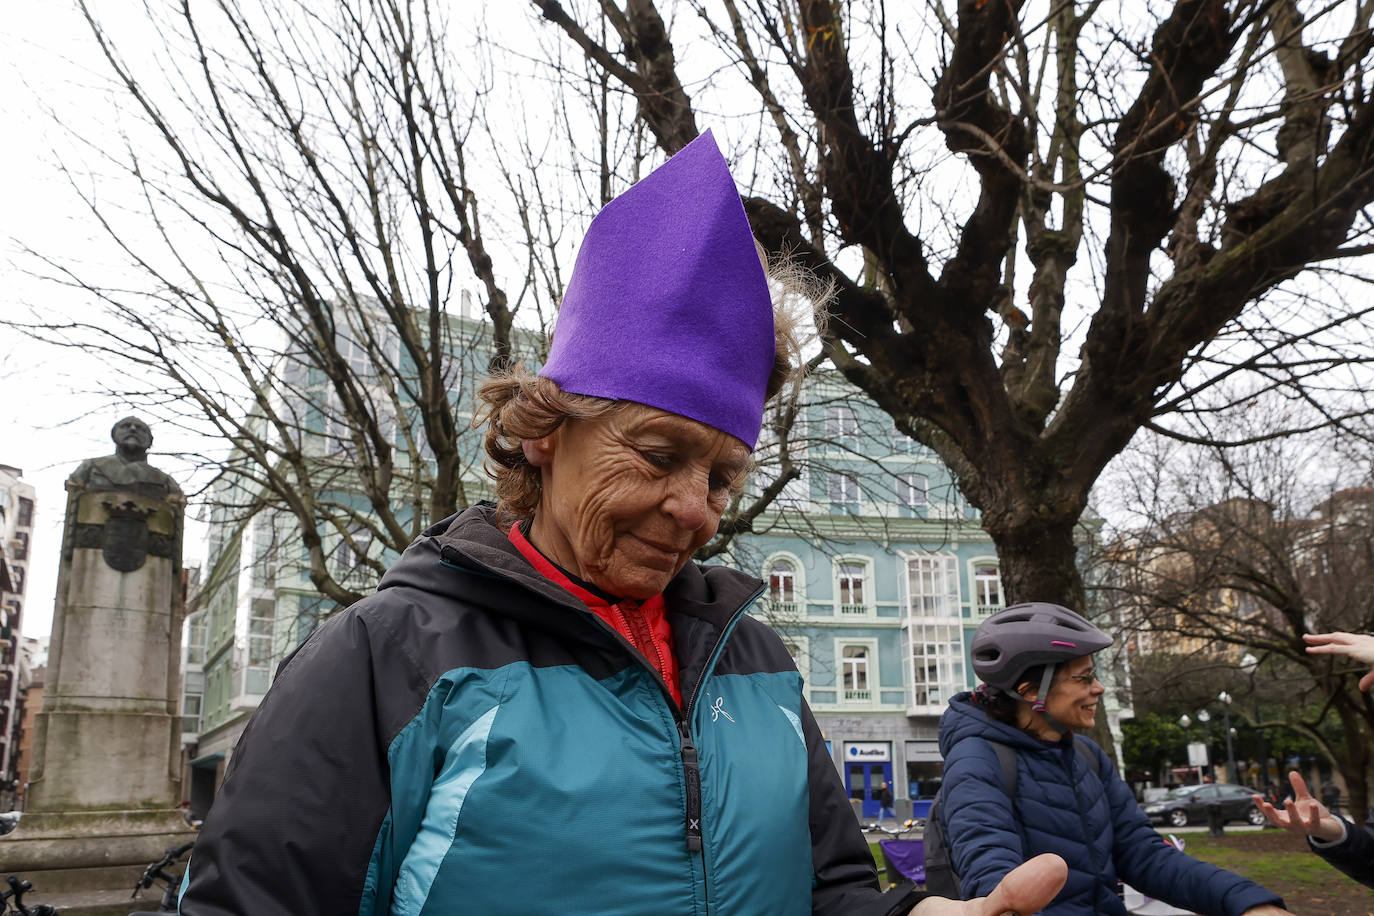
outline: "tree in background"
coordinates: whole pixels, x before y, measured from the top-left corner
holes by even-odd
[[[146,4],[147,22],[103,21],[99,5],[78,3],[103,60],[109,117],[93,124],[53,111],[85,156],[63,152],[63,167],[107,246],[31,253],[30,269],[69,286],[98,308],[57,316],[47,303],[8,323],[47,342],[96,354],[107,363],[108,398],[202,444],[194,455],[216,529],[252,532],[252,563],[269,573],[280,561],[299,562],[329,609],[357,601],[423,528],[486,495],[480,432],[469,429],[477,383],[518,358],[540,362],[565,275],[563,257],[593,212],[637,177],[646,152],[639,128],[605,117],[607,85],[565,69],[565,93],[552,105],[544,94],[509,86],[493,62],[511,50],[483,31],[452,30],[438,7],[408,0],[291,1],[284,3]],[[709,552],[719,552],[795,474],[784,448],[766,462],[760,492],[733,506]],[[150,49],[129,30],[141,25],[156,39]],[[583,154],[572,163],[550,151],[575,147]],[[232,552],[211,576],[233,574]]]
[[[583,0],[533,0],[533,6],[625,96],[623,105],[664,153],[680,149],[707,124],[731,123],[743,174],[756,176],[746,204],[757,236],[772,250],[792,252],[837,286],[824,352],[839,370],[953,469],[996,544],[1009,597],[1085,605],[1073,538],[1095,480],[1141,429],[1212,443],[1214,421],[1265,390],[1320,402],[1317,424],[1340,423],[1370,406],[1344,372],[1371,359],[1368,296],[1333,293],[1361,284],[1370,224],[1363,209],[1374,197],[1374,112],[1366,73],[1373,42],[1370,5],[1349,0],[1317,5],[1288,0],[1178,0],[1147,5],[967,0],[912,5],[824,0]]]
[[[1279,759],[1310,741],[1345,778],[1355,811],[1367,810],[1374,759],[1374,702],[1356,686],[1363,669],[1346,659],[1307,655],[1301,634],[1335,630],[1374,631],[1374,609],[1367,600],[1374,577],[1374,495],[1368,437],[1330,436],[1301,442],[1264,439],[1234,450],[1163,446],[1151,456],[1141,455],[1118,483],[1135,480],[1140,490],[1120,496],[1142,507],[1143,523],[1107,547],[1098,599],[1117,608],[1130,635],[1128,648],[1149,660],[1131,665],[1141,712],[1168,705],[1210,705],[1215,719],[1217,694],[1224,689],[1233,697],[1231,716],[1262,728],[1269,749]],[[1251,427],[1230,427],[1235,438],[1254,438],[1253,431],[1271,428],[1278,419],[1262,400],[1252,405]],[[1286,731],[1303,737],[1302,743],[1285,739]]]

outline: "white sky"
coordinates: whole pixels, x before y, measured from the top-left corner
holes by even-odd
[[[41,94],[55,103],[66,91],[64,83],[81,80],[81,70],[71,59],[90,58],[89,39],[77,13],[66,3],[8,3],[0,21],[0,122],[5,125],[5,142],[0,145],[0,173],[6,176],[6,192],[0,208],[0,267],[5,273],[0,289],[0,313],[13,316],[24,303],[51,301],[61,291],[36,285],[15,263],[19,242],[37,249],[70,252],[73,222],[79,218],[49,157],[55,133],[38,103]],[[76,361],[71,353],[47,352],[13,332],[0,328],[0,462],[23,469],[25,481],[37,488],[37,514],[22,627],[26,636],[45,637],[50,630],[65,493],[62,483],[80,460],[114,450],[107,433],[116,418],[98,402],[75,394],[81,378],[99,369],[92,360]]]

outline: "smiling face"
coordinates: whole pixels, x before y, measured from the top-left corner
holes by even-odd
[[[615,596],[644,600],[660,593],[696,551],[714,535],[733,488],[746,472],[749,451],[740,440],[705,424],[640,404],[626,404],[623,409],[597,420],[569,420],[547,437],[522,441],[526,458],[541,471],[542,491],[528,538],[557,565]]]
[[[1082,656],[1060,665],[1049,690],[1045,711],[1060,725],[1076,730],[1087,730],[1093,726],[1098,705],[1106,688],[1096,679],[1093,656]],[[1023,728],[1048,740],[1057,740],[1062,733],[1050,725],[1045,716],[1027,707],[1023,708],[1029,715],[1029,720],[1023,723]],[[1035,700],[1039,684],[1030,685],[1022,684],[1021,695],[1028,700]]]

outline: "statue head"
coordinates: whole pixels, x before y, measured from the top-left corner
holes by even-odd
[[[153,442],[151,431],[147,424],[135,416],[129,416],[118,421],[111,429],[111,437],[116,446],[117,454],[129,461],[146,461],[147,453]]]

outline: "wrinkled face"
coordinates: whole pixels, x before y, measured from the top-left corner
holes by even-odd
[[[1047,712],[1058,722],[1065,726],[1078,730],[1090,729],[1093,725],[1099,700],[1106,690],[1096,678],[1093,656],[1083,656],[1061,665],[1050,688],[1047,703]]]
[[[526,458],[540,470],[543,488],[529,537],[555,563],[613,595],[643,600],[660,593],[696,551],[714,535],[733,488],[746,472],[749,453],[742,441],[705,424],[644,405],[627,404],[625,408],[599,420],[568,421],[548,437],[523,442]]]
[[[133,452],[139,451],[146,452],[152,443],[152,436],[149,428],[146,424],[134,417],[129,417],[119,421],[113,428],[111,432],[111,437],[119,450]]]

